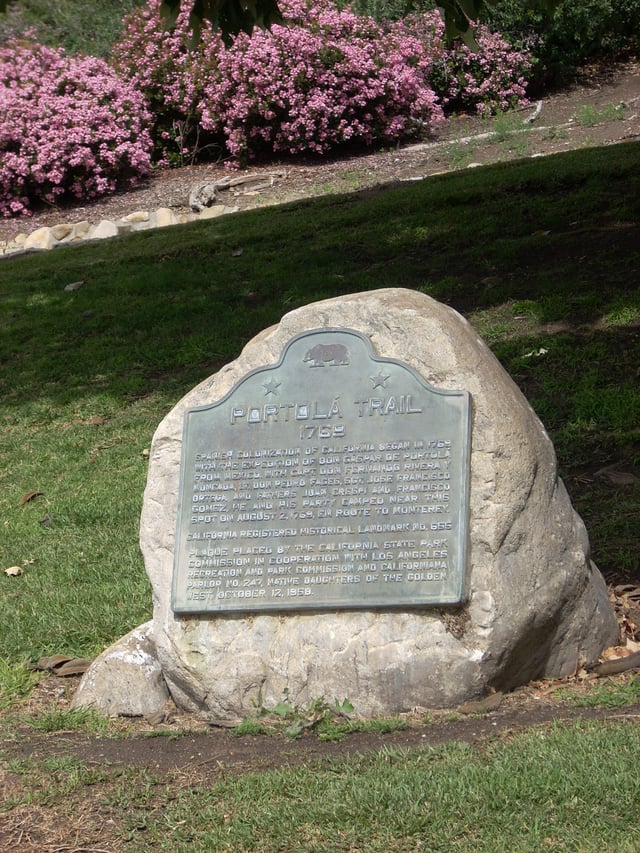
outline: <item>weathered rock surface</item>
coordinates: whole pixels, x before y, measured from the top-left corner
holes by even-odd
[[[417,706],[448,707],[480,696],[490,689],[505,690],[536,678],[572,673],[581,658],[593,660],[618,634],[602,577],[590,559],[587,533],[557,475],[555,453],[544,428],[521,393],[470,325],[454,311],[414,291],[389,289],[347,296],[298,308],[248,344],[238,359],[192,390],[162,421],[153,440],[141,522],[141,547],[154,592],[153,637],[163,675],[177,706],[223,719],[236,719],[252,712],[259,694],[266,706],[278,703],[287,687],[291,700],[304,706],[317,697],[348,697],[360,715],[390,714]],[[330,326],[351,328],[368,337],[376,354],[407,363],[438,389],[470,391],[473,408],[468,563],[468,596],[464,606],[451,610],[428,608],[405,612],[336,612],[176,617],[171,608],[172,559],[175,533],[183,422],[186,409],[219,400],[250,370],[277,362],[286,343],[301,331]]]
[[[159,664],[152,636],[152,622],[148,622],[128,634],[103,652],[92,664],[83,677],[72,702],[72,708],[91,707],[105,715],[146,716],[160,712],[170,698]]]
[[[49,228],[43,227],[36,230],[26,237],[22,245],[22,248],[27,249],[42,249],[47,250],[53,247],[55,241]]]
[[[91,239],[105,239],[117,236],[118,234],[118,228],[115,222],[108,220],[103,220],[91,230],[90,235]]]

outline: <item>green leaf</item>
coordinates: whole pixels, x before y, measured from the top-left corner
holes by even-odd
[[[300,736],[306,727],[305,721],[300,718],[292,723],[285,731],[285,735],[290,738],[294,739]]]
[[[285,718],[291,715],[294,711],[293,706],[288,701],[282,700],[271,709],[271,713],[280,717]]]
[[[206,19],[216,28],[220,29],[227,43],[235,35],[243,31],[250,34],[255,26],[267,28],[273,24],[282,22],[282,16],[275,0],[196,0],[190,15],[190,25],[193,31],[193,42],[198,43],[203,23]],[[163,0],[161,11],[169,29],[174,26],[180,10],[180,0]]]

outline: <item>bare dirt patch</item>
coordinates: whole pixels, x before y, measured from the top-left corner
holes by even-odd
[[[355,733],[338,742],[321,741],[312,733],[292,741],[279,732],[254,736],[239,736],[229,730],[203,725],[201,721],[181,715],[155,726],[144,720],[115,722],[108,738],[75,731],[33,732],[28,717],[18,721],[0,746],[0,799],[9,807],[0,812],[0,852],[18,850],[24,853],[119,853],[136,848],[135,842],[141,832],[144,837],[146,816],[161,814],[168,802],[236,776],[299,766],[322,768],[335,759],[346,760],[382,750],[433,749],[444,743],[465,742],[483,746],[533,727],[548,727],[559,721],[594,720],[623,720],[632,725],[640,720],[640,703],[617,708],[574,707],[570,698],[586,697],[593,688],[592,679],[571,679],[529,685],[503,697],[498,707],[486,712],[432,711],[418,710],[405,716],[406,729],[385,734]],[[47,694],[57,694],[54,704],[64,703],[57,679],[49,677],[36,689],[33,704],[46,700]],[[622,675],[609,680],[623,690],[634,676]],[[77,679],[70,679],[63,692],[69,696]]]
[[[640,138],[640,61],[631,60],[612,67],[585,69],[576,84],[570,88],[550,95],[513,114],[486,119],[473,115],[454,115],[442,125],[433,139],[373,153],[354,152],[336,157],[300,159],[251,166],[236,175],[282,173],[270,188],[248,193],[241,190],[228,190],[227,204],[244,210],[333,193],[350,192],[402,181],[417,180],[452,170],[527,157],[542,156],[580,148],[607,145]],[[224,163],[194,165],[156,172],[140,187],[89,203],[41,209],[27,219],[0,219],[0,241],[13,239],[19,232],[30,233],[40,227],[85,220],[95,224],[104,219],[116,220],[134,211],[168,207],[178,214],[189,212],[188,200],[191,187],[199,181],[216,181],[230,174]]]
[[[136,766],[157,773],[198,769],[210,782],[229,772],[239,774],[313,763],[331,757],[344,758],[377,750],[386,745],[401,749],[431,747],[455,741],[473,743],[510,735],[534,726],[547,725],[560,720],[593,719],[640,719],[640,702],[618,708],[579,706],[574,703],[586,700],[601,683],[583,675],[579,677],[532,683],[503,696],[493,696],[500,701],[471,703],[458,709],[438,710],[418,709],[399,716],[405,727],[391,733],[356,732],[335,740],[322,740],[313,731],[294,739],[286,737],[282,726],[274,725],[270,734],[238,735],[233,729],[205,723],[197,717],[184,714],[170,714],[166,720],[155,724],[144,718],[114,721],[108,736],[97,736],[80,731],[64,730],[46,733],[34,732],[27,713],[9,737],[2,740],[0,753],[11,759],[29,758],[40,761],[56,756],[74,756],[87,764],[105,763],[111,766]],[[51,692],[59,689],[59,679],[48,678],[34,691],[34,704],[42,704],[51,711]],[[622,690],[636,675],[623,674],[609,678],[606,686]],[[65,687],[65,697],[70,697],[79,681],[73,677]],[[66,698],[53,703],[62,709],[69,704]]]

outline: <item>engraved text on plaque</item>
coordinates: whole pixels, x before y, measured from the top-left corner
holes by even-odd
[[[374,355],[367,337],[349,329],[316,329],[291,339],[277,364],[251,371],[220,401],[188,412],[184,428],[174,566],[172,605],[176,613],[352,608],[404,607],[459,603],[464,595],[470,440],[469,394],[465,391],[437,391],[406,364]]]

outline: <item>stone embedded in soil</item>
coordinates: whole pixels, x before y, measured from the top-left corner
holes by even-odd
[[[117,220],[103,219],[97,225],[92,225],[86,220],[74,224],[64,223],[49,227],[45,226],[37,229],[29,235],[19,234],[11,241],[0,242],[0,256],[8,256],[19,252],[48,250],[84,240],[103,240],[138,231],[215,218],[239,211],[237,206],[232,207],[222,204],[209,208],[204,208],[200,214],[184,214],[176,215],[170,208],[161,207],[152,212],[140,210]]]
[[[55,241],[50,228],[42,227],[31,233],[24,241],[21,247],[26,250],[31,249],[49,250],[54,246]]]
[[[455,707],[492,689],[503,691],[538,678],[563,676],[573,672],[581,659],[594,660],[617,636],[617,625],[601,575],[590,559],[587,533],[557,475],[555,453],[546,432],[525,398],[470,325],[451,309],[413,291],[390,289],[346,296],[297,309],[247,344],[240,357],[191,391],[165,418],[154,435],[141,522],[141,546],[154,593],[154,617],[148,636],[153,637],[162,674],[178,707],[223,720],[252,714],[258,701],[274,707],[287,689],[290,701],[305,707],[319,697],[348,697],[359,715],[374,716],[393,714],[417,707]],[[442,608],[385,611],[299,612],[176,618],[170,606],[183,422],[186,409],[220,400],[249,370],[277,363],[285,344],[295,335],[318,327],[352,328],[369,338],[376,354],[407,363],[437,389],[470,391],[473,407],[470,497],[468,602],[456,612],[462,628],[453,632]],[[97,662],[86,678],[99,678]],[[112,692],[111,713],[119,707]]]
[[[169,693],[160,668],[153,639],[152,623],[148,622],[131,632],[107,649],[96,659],[83,677],[72,703],[72,708],[90,707],[107,716],[147,716],[161,712],[169,699]]]

